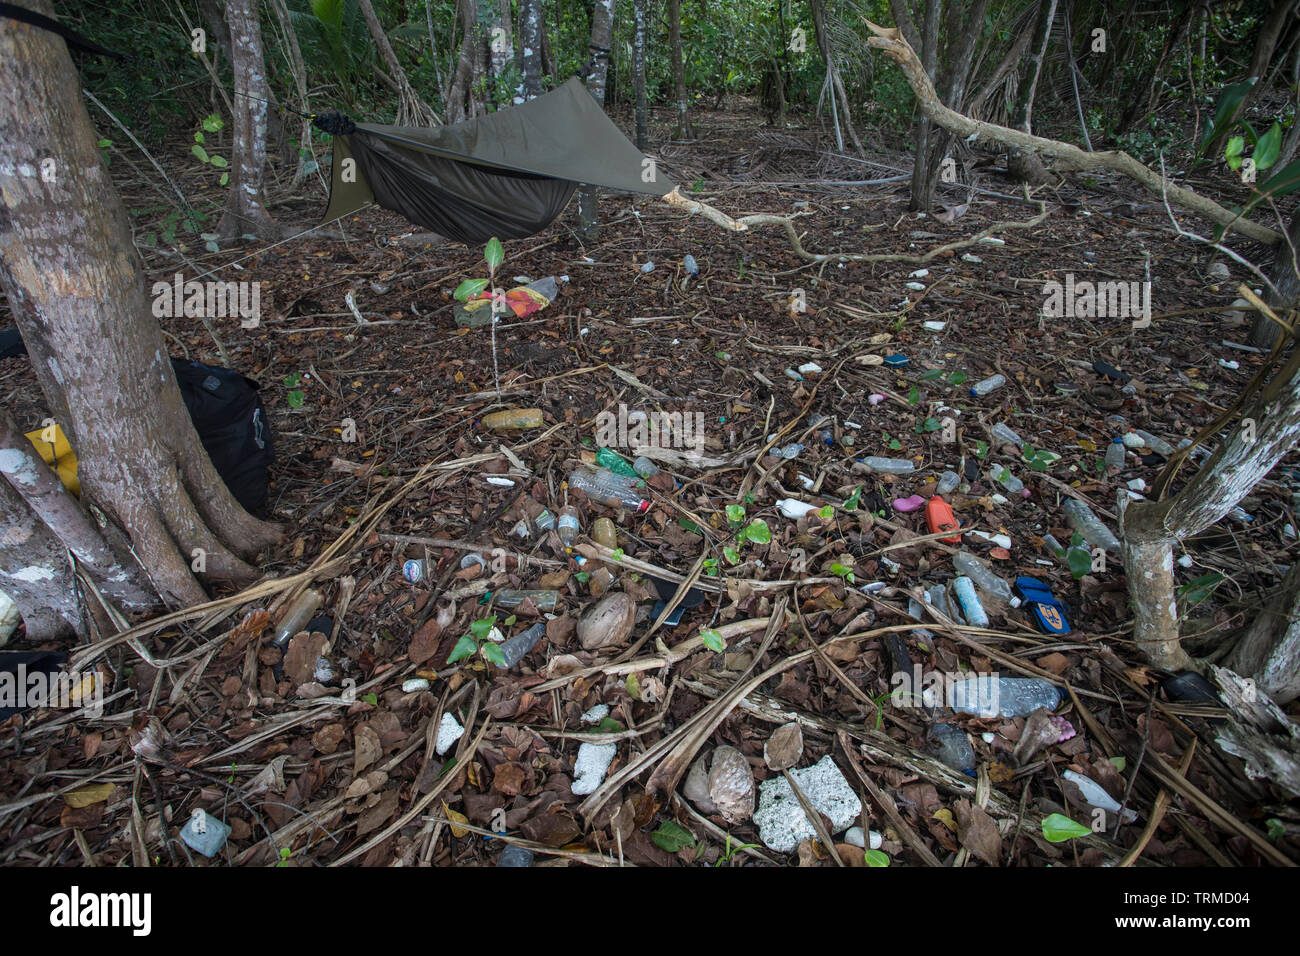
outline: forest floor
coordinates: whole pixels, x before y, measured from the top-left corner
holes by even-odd
[[[493,865],[508,842],[536,850],[535,865],[925,865],[1102,865],[1143,847],[1135,865],[1251,865],[1300,858],[1300,811],[1213,746],[1215,705],[1172,701],[1134,648],[1124,573],[1116,553],[1074,570],[1043,544],[1072,539],[1062,503],[1076,497],[1115,529],[1117,490],[1160,474],[1163,457],[1131,449],[1116,476],[1101,463],[1108,442],[1136,427],[1176,445],[1234,401],[1263,357],[1222,343],[1245,340],[1244,320],[1222,314],[1248,273],[1229,261],[1231,279],[1209,272],[1210,250],[1177,237],[1161,203],[1127,182],[1076,179],[1040,193],[1047,219],[925,263],[803,263],[776,227],[735,235],[646,198],[604,194],[600,240],[582,247],[572,233],[573,209],[538,237],[506,243],[505,279],[560,278],[560,296],[542,312],[497,326],[498,396],[489,329],[456,326],[452,289],[486,273],[482,250],[442,241],[377,208],[341,222],[346,241],[310,234],[286,243],[207,252],[191,237],[183,259],[144,247],[150,282],[222,267],[219,278],[262,281],[262,324],[250,330],[229,319],[217,327],[234,367],[259,382],[276,436],[271,512],[292,534],[264,568],[278,582],[308,570],[324,596],[322,636],[295,638],[283,660],[268,625],[305,578],[236,599],[140,638],[155,658],[189,658],[158,671],[121,642],[99,657],[110,695],[105,718],[84,723],[50,711],[28,721],[0,761],[4,863],[206,862],[158,830],[161,807],[174,831],[200,807],[234,828],[214,864]],[[907,213],[907,180],[859,187],[806,182],[880,179],[909,171],[907,156],[833,157],[817,130],[760,128],[750,112],[704,114],[700,142],[660,148],[661,170],[728,214],[794,213],[810,251],[920,254],[1036,212],[994,168],[942,198],[968,207],[951,222]],[[1299,457],[1293,452],[1229,519],[1180,546],[1178,573],[1196,652],[1209,654],[1253,615],[1294,556]],[[930,537],[923,511],[897,511],[895,500],[930,495],[946,469],[965,481],[948,499],[963,527],[1010,539],[962,541],[1007,582],[1026,574],[1048,582],[1074,629],[1048,636],[1022,611],[988,604],[988,627],[908,617],[909,595],[952,580],[954,547]],[[890,702],[893,634],[925,673],[1045,677],[1069,691],[1056,720],[960,716],[976,754],[974,778],[933,758],[926,710]],[[573,467],[594,461],[599,413],[627,411],[701,413],[706,464],[666,464],[645,490],[652,504],[639,516],[592,503],[564,486]],[[507,610],[482,603],[500,588],[555,588],[561,596],[542,640],[512,669],[448,657],[475,621],[492,614],[506,638],[524,631],[541,613],[532,602]],[[1043,318],[1047,280],[1145,282],[1150,268],[1152,325],[1141,330],[1124,318]],[[751,816],[748,772],[768,791],[787,767],[827,816],[828,841],[781,822],[779,806]],[[551,532],[512,537],[526,494],[552,511],[576,504],[584,532],[570,553]],[[636,601],[635,624],[604,643],[576,623],[602,595],[620,590]],[[28,429],[45,415],[26,360],[0,360],[0,392]],[[112,164],[138,234],[159,232],[158,193],[122,162]],[[178,353],[221,365],[211,338],[196,319],[163,320]],[[653,625],[654,578],[695,587],[679,625]],[[501,407],[541,408],[544,428],[494,434],[481,419]],[[574,795],[575,765],[583,745],[596,765],[613,758],[598,789]],[[168,170],[189,197],[219,197],[210,168]],[[1067,770],[1098,783],[1126,812],[1093,812]],[[272,211],[303,230],[324,204],[316,193]],[[881,834],[877,855],[845,843],[845,803],[852,822]],[[911,460],[911,474],[871,475],[856,463],[871,455]],[[587,536],[597,516],[615,520],[618,552],[597,551]],[[721,747],[712,777],[682,793],[688,766]],[[1190,183],[1228,202],[1240,191],[1208,170]],[[787,497],[831,507],[794,521],[775,507]],[[969,385],[1000,372],[1009,383],[985,397],[970,397]],[[1056,842],[1056,813],[1083,824],[1086,833]],[[464,730],[449,749],[438,746],[445,713]],[[327,639],[333,678],[314,681],[315,660]],[[1024,451],[990,437],[999,422],[1024,438]],[[427,559],[424,581],[403,578],[405,560]],[[1022,495],[996,485],[1003,467],[1025,483]],[[1174,804],[1146,835],[1161,792]],[[133,758],[153,741],[162,754],[147,765]],[[369,324],[360,326],[344,301],[349,291]],[[792,460],[760,453],[802,443]]]

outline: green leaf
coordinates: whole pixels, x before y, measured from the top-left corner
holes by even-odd
[[[296,372],[286,376],[282,381],[285,386],[291,388],[297,386],[301,380],[300,374]]]
[[[229,182],[229,172],[223,172],[219,180],[219,185],[225,187]]]
[[[287,397],[288,403],[291,408],[299,408],[304,404],[305,398],[305,393],[301,390],[293,390],[288,393]]]
[[[1214,118],[1207,128],[1197,153],[1203,154],[1218,130],[1229,118],[1252,87],[1258,78],[1252,77],[1244,81],[1230,85],[1224,88],[1217,103]]]
[[[206,163],[209,161],[209,157],[203,146],[196,144],[191,147],[191,152],[202,162]]]
[[[504,260],[504,250],[502,244],[499,239],[494,237],[486,244],[484,257],[490,271],[494,272],[501,265]]]
[[[228,162],[225,158],[218,155],[214,155],[210,157],[210,162],[213,167],[220,169],[224,169],[228,167]]]
[[[1066,562],[1074,579],[1080,579],[1091,571],[1092,563],[1091,553],[1087,549],[1078,547],[1071,547],[1066,553]]]
[[[1235,136],[1229,139],[1225,149],[1225,158],[1230,162],[1235,158],[1240,158],[1245,146],[1244,138],[1240,136]]]
[[[920,388],[914,384],[909,391],[908,396],[908,403],[911,405],[918,405],[920,398]]]
[[[481,645],[480,652],[484,659],[498,667],[504,668],[506,665],[506,659],[503,651],[499,645],[493,642],[489,641]]]
[[[689,831],[672,821],[664,821],[655,832],[651,834],[652,842],[660,848],[668,852],[673,853],[685,848],[695,847],[694,837]]]
[[[893,437],[888,444],[888,448],[895,451],[900,450],[902,447],[901,441]]]
[[[477,619],[470,624],[470,632],[476,639],[481,640],[486,639],[495,625],[497,619],[495,615],[489,617]]]
[[[1124,773],[1127,763],[1125,756],[1115,756],[1108,759],[1119,773]]]
[[[715,652],[720,653],[724,650],[725,644],[721,636],[717,630],[713,629],[706,629],[701,632],[701,638],[704,646]]]
[[[99,148],[106,148],[112,146],[112,140],[110,139],[102,138],[96,141]]]
[[[739,563],[741,558],[740,553],[733,547],[728,546],[723,549],[724,558],[731,564],[735,565]]]
[[[447,659],[448,663],[453,663],[468,657],[478,650],[478,643],[474,638],[469,635],[464,635],[457,642]]]
[[[599,721],[591,730],[595,733],[620,733],[625,730],[624,726],[618,721],[613,718],[606,716]]]
[[[1257,204],[1267,198],[1280,198],[1300,188],[1300,160],[1295,160],[1273,175],[1265,182],[1258,186],[1258,195],[1252,197],[1245,210],[1246,214]]]
[[[857,509],[860,504],[862,490],[862,486],[857,486],[849,498],[844,501],[843,510],[851,512]]]
[[[940,378],[943,376],[943,369],[930,369],[923,373],[917,380],[921,382],[928,381]]]
[[[733,525],[738,525],[744,520],[745,514],[745,509],[742,505],[730,504],[725,507],[725,512],[728,522]]]
[[[976,457],[982,460],[987,457],[989,450],[989,445],[985,441],[977,439],[976,442]]]
[[[372,706],[378,706],[378,698],[376,692],[371,692],[362,696],[361,700],[366,703]]]
[[[834,507],[830,505],[826,505],[817,511],[818,516],[824,520],[831,520],[834,516]]]
[[[195,143],[200,144],[204,144],[205,140],[202,131],[195,131],[194,137]]]
[[[629,674],[625,680],[625,687],[631,697],[635,700],[640,700],[641,696],[639,681],[635,672]]]
[[[944,427],[941,421],[933,417],[928,417],[923,421],[922,430],[925,432],[930,433],[941,430]]]
[[[1282,137],[1282,130],[1279,123],[1274,122],[1269,131],[1260,138],[1253,156],[1257,170],[1269,169],[1276,161],[1280,152]]]
[[[677,521],[680,527],[690,532],[701,536],[703,533],[699,526],[689,519],[679,518]]]
[[[756,518],[751,521],[744,531],[745,537],[749,540],[759,544],[767,544],[771,539],[771,534],[770,529],[765,520],[760,518]]]
[[[585,583],[589,581],[591,577],[591,572],[582,571],[577,573],[573,576],[581,583]]]
[[[867,850],[865,853],[865,859],[869,867],[888,867],[890,864],[890,859],[887,854],[879,850]]]
[[[487,286],[490,280],[486,279],[466,279],[458,285],[453,294],[456,299],[462,302],[465,302],[481,293]]]
[[[1286,831],[1285,827],[1279,818],[1275,817],[1266,820],[1267,832],[1267,836],[1269,840],[1275,842],[1281,839],[1285,835]]]
[[[953,386],[959,386],[967,380],[967,374],[961,371],[955,371],[947,379],[948,383]]]
[[[1226,578],[1223,574],[1215,572],[1201,576],[1178,588],[1178,592],[1189,605],[1196,605],[1207,599],[1213,592]]]
[[[612,558],[617,562],[622,560],[625,554],[624,548],[619,547],[614,549],[611,553]]]
[[[1082,825],[1063,815],[1054,813],[1044,818],[1041,825],[1042,835],[1050,842],[1057,843],[1064,842],[1072,838],[1089,836],[1093,832],[1087,827]]]
[[[852,584],[855,582],[855,576],[853,571],[850,567],[837,563],[833,563],[830,568],[831,573],[842,577],[847,583]]]
[[[219,114],[214,113],[203,119],[203,129],[208,132],[216,132],[221,130],[224,126],[224,122],[222,118]]]

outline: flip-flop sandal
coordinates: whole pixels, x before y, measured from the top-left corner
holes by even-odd
[[[1066,613],[1066,607],[1053,596],[1048,585],[1039,579],[1022,575],[1015,580],[1015,588],[1023,602],[1023,607],[1032,614],[1038,627],[1046,634],[1061,635],[1069,633],[1071,629]]]

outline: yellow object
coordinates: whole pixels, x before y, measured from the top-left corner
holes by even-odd
[[[77,459],[61,427],[56,424],[52,426],[54,434],[53,442],[48,440],[49,428],[38,429],[25,434],[47,465],[52,465],[63,485],[73,494],[79,496],[80,488],[77,476]]]
[[[512,409],[491,413],[483,417],[482,423],[485,428],[496,430],[527,429],[542,427],[544,423],[542,410],[534,408],[527,409]]]

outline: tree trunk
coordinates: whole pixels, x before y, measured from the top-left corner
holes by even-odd
[[[1238,643],[1228,661],[1228,667],[1240,674],[1253,675],[1260,689],[1283,707],[1300,696],[1300,561],[1295,561],[1277,593],[1263,606]]]
[[[28,640],[35,642],[62,640],[85,634],[86,628],[77,597],[76,584],[65,549],[44,524],[35,519],[23,500],[7,482],[0,480],[0,589],[13,600],[24,623]]]
[[[306,114],[311,114],[307,84],[307,74],[300,47],[285,0],[270,0],[285,39],[286,54],[298,98],[299,112]],[[310,147],[312,127],[310,119],[302,117],[297,153],[297,162],[290,190],[296,190],[307,178],[307,163],[312,154]]]
[[[1276,245],[1274,249],[1274,260],[1269,277],[1278,293],[1266,288],[1265,301],[1281,319],[1287,320],[1292,311],[1300,308],[1300,216],[1294,216],[1289,229],[1287,241]],[[1255,312],[1248,338],[1249,345],[1265,349],[1272,349],[1282,331],[1278,325],[1261,312]],[[1293,314],[1289,320],[1294,323],[1295,319]]]
[[[370,33],[378,48],[392,79],[398,86],[398,109],[395,124],[406,126],[437,126],[437,117],[414,90],[373,8],[371,0],[357,0]]]
[[[633,0],[634,25],[633,40],[633,80],[635,99],[635,114],[636,142],[637,148],[643,152],[648,149],[648,119],[646,89],[646,49],[647,45],[646,28],[646,0]]]
[[[1051,36],[1051,27],[1056,15],[1057,0],[1041,0],[1038,17],[1027,54],[1028,68],[1026,75],[1019,87],[1017,101],[1011,125],[1025,133],[1032,133],[1032,107],[1042,69],[1042,65]],[[1008,155],[1008,170],[1020,180],[1036,185],[1046,184],[1052,178],[1035,152],[1012,149]]]
[[[692,140],[696,137],[689,118],[689,103],[686,90],[681,31],[680,0],[668,0],[670,57],[673,82],[673,92],[676,116],[673,138],[677,140]]]
[[[1189,660],[1178,644],[1178,622],[1171,550],[1177,541],[1194,536],[1223,518],[1300,440],[1300,350],[1296,350],[1268,383],[1245,404],[1240,426],[1217,449],[1173,500],[1128,503],[1121,517],[1125,563],[1135,615],[1135,641],[1156,666],[1180,670]],[[1260,657],[1258,640],[1247,648],[1253,659]]]
[[[927,211],[932,203],[935,183],[934,170],[930,160],[930,142],[932,123],[929,117],[922,115],[918,120],[914,136],[914,158],[909,207],[913,211]],[[932,84],[935,80],[941,4],[941,0],[926,0],[922,29],[920,59],[922,68]],[[903,5],[906,0],[895,0],[895,5]]]
[[[447,105],[446,119],[450,124],[488,113],[486,96],[479,81],[486,73],[487,67],[485,32],[479,22],[479,11],[478,0],[458,0],[463,29],[456,68],[451,84]]]
[[[280,530],[245,513],[229,493],[201,445],[181,399],[159,327],[146,301],[143,275],[123,206],[105,171],[66,46],[54,33],[0,18],[0,112],[6,131],[0,138],[0,280],[53,417],[62,424],[78,457],[83,499],[97,506],[130,537],[132,550],[161,598],[170,606],[183,606],[207,599],[191,568],[206,580],[245,583],[258,575],[244,560],[278,539]],[[238,43],[244,19],[236,16],[233,26]]]
[[[229,195],[217,232],[227,241],[243,234],[252,234],[262,238],[275,238],[280,230],[264,206],[263,183],[266,162],[268,93],[257,0],[226,0],[226,14],[232,37],[232,63],[235,96],[232,106],[234,113],[233,161]]]
[[[1175,18],[1158,59],[1149,72],[1142,77],[1115,130],[1116,135],[1124,133],[1136,122],[1150,117],[1157,107],[1162,86],[1159,80],[1171,55],[1173,55],[1187,34],[1192,18],[1190,11],[1185,10]]]
[[[495,106],[499,109],[510,105],[512,93],[503,81],[507,76],[514,57],[513,34],[510,15],[509,0],[497,0],[494,11],[496,15],[487,28],[489,73],[493,81],[492,98]]]
[[[825,13],[823,0],[810,0],[810,6],[814,27],[816,42],[826,65],[829,89],[832,98],[838,96],[838,121],[859,154],[865,152],[852,124],[852,112],[848,96],[835,61],[829,34],[825,25]]]
[[[1278,41],[1286,27],[1288,18],[1296,8],[1297,0],[1274,0],[1273,6],[1261,23],[1247,75],[1262,80]],[[1262,92],[1263,82],[1257,82],[1248,91],[1222,125],[1215,129],[1204,154],[1211,157],[1220,156],[1227,138],[1231,135],[1237,124],[1257,95]]]
[[[520,23],[520,35],[522,82],[523,95],[525,99],[534,99],[543,93],[542,74],[542,0],[521,0]]]
[[[607,50],[611,47],[616,0],[595,0],[592,17],[591,46],[600,50]],[[599,234],[597,188],[584,186],[578,190],[578,202],[579,234],[584,241],[592,241]],[[586,87],[598,104],[604,106],[609,61],[607,56],[593,51],[593,67],[586,80]]]

